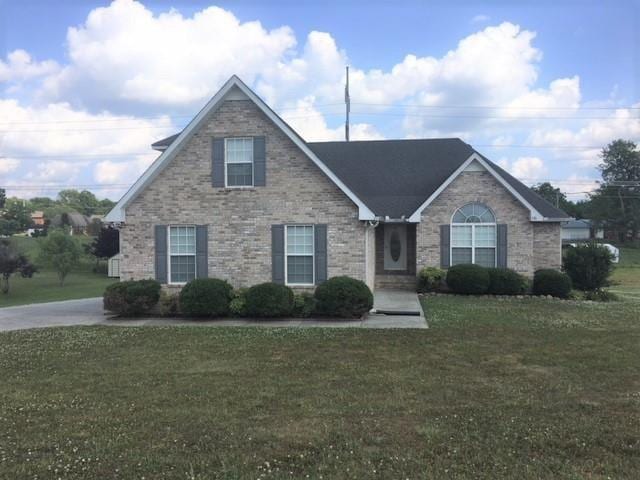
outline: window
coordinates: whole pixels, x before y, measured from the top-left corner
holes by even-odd
[[[451,227],[451,265],[472,263],[487,267],[496,267],[496,228],[495,217],[489,208],[479,203],[470,203],[457,210],[453,215]]]
[[[291,225],[286,227],[286,240],[285,248],[286,266],[285,270],[286,276],[286,284],[293,285],[314,285],[314,226],[309,226]]]
[[[227,138],[225,141],[225,174],[227,187],[234,187],[253,186],[253,138]]]
[[[169,226],[169,283],[186,283],[195,278],[196,274],[196,235],[195,226]]]

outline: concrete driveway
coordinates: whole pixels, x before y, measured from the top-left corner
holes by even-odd
[[[90,325],[102,323],[106,320],[102,307],[102,297],[73,300],[0,308],[0,331],[59,326],[82,325]]]
[[[342,327],[363,328],[428,328],[420,307],[420,315],[411,316],[397,315],[382,315],[372,314],[363,319],[346,320],[318,319],[289,319],[261,320],[243,319],[193,320],[178,318],[161,318],[145,317],[133,319],[113,319],[104,313],[102,306],[102,297],[0,308],[0,331],[62,326],[87,325],[142,326],[146,325],[230,326],[249,327],[253,326],[266,327],[319,327],[338,328]],[[395,291],[381,297],[376,297],[378,301],[383,300],[379,306],[400,307],[404,310],[409,306],[419,308],[415,294],[405,298]]]

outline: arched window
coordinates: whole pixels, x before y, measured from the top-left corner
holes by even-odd
[[[479,203],[470,203],[458,209],[453,215],[451,225],[451,265],[472,263],[487,267],[496,267],[496,222],[494,214],[486,205]]]

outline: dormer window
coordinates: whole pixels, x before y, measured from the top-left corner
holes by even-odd
[[[225,178],[227,187],[250,187],[254,185],[254,166],[253,137],[247,137],[245,138],[229,138],[225,139]]]

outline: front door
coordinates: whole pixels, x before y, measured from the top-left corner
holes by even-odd
[[[405,224],[384,224],[384,270],[407,270],[407,230]]]

